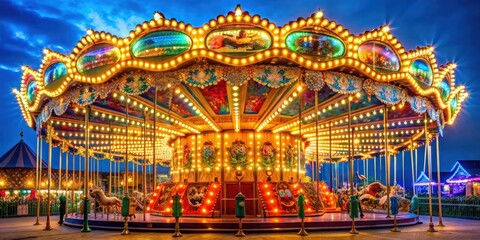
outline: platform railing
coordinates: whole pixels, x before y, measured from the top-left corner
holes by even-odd
[[[38,204],[37,200],[28,200],[24,201],[0,201],[0,218],[16,217],[27,216],[36,216],[37,212],[37,206]],[[51,203],[51,215],[59,215],[59,206],[60,204],[58,200],[53,200]],[[41,201],[40,206],[40,215],[44,217],[47,213],[47,201]]]
[[[446,217],[469,218],[476,219],[480,219],[480,197],[470,197],[472,198],[464,197],[454,197],[452,198],[442,198],[442,215]],[[420,214],[429,214],[428,202],[428,198],[420,197],[419,200]],[[432,212],[434,216],[438,216],[438,212],[439,206],[437,198],[432,198]]]

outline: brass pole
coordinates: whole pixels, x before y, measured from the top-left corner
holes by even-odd
[[[125,165],[124,184],[124,196],[128,196],[128,172],[129,168],[128,163],[128,126],[129,122],[128,117],[129,117],[128,112],[128,106],[129,108],[128,101],[128,96],[125,100],[125,105],[126,111],[125,115],[126,119],[126,124],[125,129],[126,127],[125,136],[125,160],[124,158],[125,163],[126,167]]]
[[[317,199],[320,199],[320,195],[319,176],[319,149],[318,124],[318,92],[316,91],[314,92],[315,96],[315,129],[316,137],[316,166],[315,171],[316,171],[315,175],[317,194]],[[317,213],[319,213],[320,209],[320,205],[318,205],[317,209]],[[312,170],[313,172],[313,167]],[[302,221],[303,223],[303,218]]]
[[[330,172],[330,190],[332,193],[334,192],[333,187],[333,175],[332,150],[332,129],[331,120],[328,124],[329,128],[329,154]],[[336,177],[338,183],[338,181],[338,174],[336,174]],[[336,187],[338,187],[338,184],[337,182],[336,186],[337,185]]]
[[[377,181],[377,177],[376,174],[377,170],[376,165],[376,157],[375,155],[373,159],[374,161],[373,160],[374,167],[373,165],[374,171],[374,181]]]
[[[391,218],[390,213],[390,182],[389,167],[389,163],[390,157],[389,159],[388,144],[388,108],[386,104],[384,106],[384,138],[385,158],[386,180],[387,194],[387,218]]]
[[[353,133],[351,125],[351,96],[348,96],[347,106],[348,108],[348,128],[347,132],[348,136],[348,151],[349,173],[350,195],[351,196],[355,195],[354,194],[353,178],[354,174],[353,172],[354,170],[353,157],[354,159],[354,151],[353,147],[354,143],[354,139],[352,139],[354,133]],[[360,233],[356,230],[355,225],[355,220],[353,216],[352,218],[352,228],[350,232],[352,234],[356,234]],[[352,207],[349,211],[353,211]]]
[[[394,186],[398,185],[397,184],[397,155],[396,153],[393,155],[394,159],[393,163],[394,165],[394,174],[393,172],[394,176]]]
[[[440,169],[440,156],[439,147],[440,149],[439,142],[439,135],[437,132],[436,137],[436,150],[437,170],[437,192],[438,196],[439,212],[439,222],[437,226],[442,227],[444,227],[442,216],[442,203],[441,188]]]
[[[58,185],[57,190],[59,191],[61,190],[62,178],[62,152],[61,145],[59,145],[59,161],[58,178]]]
[[[68,151],[66,151],[65,154],[66,164],[65,175],[66,179],[65,186],[66,204],[66,209],[65,216],[68,217],[68,197],[70,194],[68,192],[68,186],[69,182],[68,178],[69,178],[68,170],[69,166],[68,161]],[[68,150],[68,145],[67,148]]]
[[[90,106],[86,106],[85,109],[85,124],[84,129],[85,143],[85,156],[84,177],[84,187],[83,191],[84,197],[84,218],[82,232],[90,232],[91,230],[89,227],[88,223],[89,211],[90,213],[89,198],[88,196],[89,192],[89,139],[90,139],[89,135],[90,131],[89,126],[90,110]]]
[[[50,190],[51,192],[51,180],[52,182],[51,173],[52,151],[52,147],[53,127],[51,121],[49,121],[47,128],[47,134],[48,148],[49,146],[48,153],[48,172],[47,193],[47,214],[46,212],[47,217],[45,230],[52,230],[52,228],[50,225],[50,221],[51,195]]]
[[[72,152],[72,193],[73,191],[72,200],[72,217],[75,210],[76,204],[77,202],[75,196],[76,198],[75,191],[75,156]]]
[[[429,201],[429,219],[430,219],[428,232],[437,232],[434,228],[433,220],[432,199],[432,183],[431,179],[432,179],[431,158],[430,146],[428,128],[427,113],[425,113],[424,116],[424,124],[425,138],[426,142],[425,149],[427,150],[427,154],[428,166],[428,177],[429,179],[428,183]]]
[[[405,188],[406,190],[405,183],[405,159],[404,161],[405,155],[403,150],[402,152],[402,186],[404,189],[404,197],[405,195]]]
[[[153,188],[154,192],[156,190],[157,180],[157,164],[156,159],[157,161],[156,154],[156,131],[157,129],[156,128],[157,108],[156,110],[157,102],[157,86],[155,85],[154,97],[154,101],[153,108],[154,106],[153,119],[154,123],[153,130]]]
[[[109,119],[108,124],[109,136],[108,134],[109,142],[109,158],[111,159],[108,159],[109,163],[109,182],[108,187],[109,187],[108,191],[110,198],[112,195],[112,158],[113,158],[111,154],[112,154],[112,144],[111,137],[112,131],[111,126],[111,122]]]
[[[297,146],[297,168],[296,181],[298,182],[300,180],[301,158],[302,157],[301,152],[302,130],[302,97],[303,95],[301,91],[298,94],[299,101],[299,105],[298,109],[299,113],[298,114],[299,128],[299,132]],[[299,82],[299,87],[301,87],[301,83],[302,79],[300,79]]]
[[[40,211],[40,204],[41,206],[40,199],[40,186],[41,178],[40,173],[41,175],[41,169],[43,165],[43,162],[39,156],[39,153],[41,142],[42,141],[39,135],[37,133],[36,152],[36,180],[35,185],[37,201],[37,210],[36,221],[34,225],[40,225],[39,219]]]
[[[415,185],[414,186],[415,182],[415,172],[414,163],[413,146],[413,138],[411,138],[410,149],[411,166],[412,181],[413,195],[415,195],[416,194]]]
[[[147,160],[146,149],[147,146],[146,141],[146,125],[147,111],[145,111],[144,116],[143,131],[144,151],[143,167],[142,172],[143,174],[142,189],[144,197],[143,198],[143,218],[145,222],[146,220],[146,207],[147,209],[146,200],[146,164]]]

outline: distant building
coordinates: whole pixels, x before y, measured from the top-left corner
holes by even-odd
[[[428,187],[429,179],[427,175],[423,172],[422,171],[420,175],[414,184],[415,189],[417,194],[428,194]],[[449,184],[446,183],[446,179],[450,176],[451,172],[440,172],[440,179],[442,195],[451,195],[450,188]],[[437,172],[432,172],[432,194],[437,194],[438,189],[437,185],[438,183]]]
[[[452,195],[463,195],[467,196],[474,195],[480,195],[480,160],[458,160],[452,168],[450,177],[445,181],[450,184]]]

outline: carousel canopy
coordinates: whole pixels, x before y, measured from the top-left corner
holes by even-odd
[[[25,143],[23,139],[22,139],[8,151],[0,158],[0,168],[31,168],[36,169],[36,158],[37,156],[35,152]],[[42,164],[43,168],[47,168],[47,164],[42,160]]]
[[[89,29],[69,53],[63,54],[46,49],[39,70],[24,66],[20,88],[15,94],[26,122],[40,133],[44,134],[47,123],[52,123],[54,138],[73,148],[85,149],[86,121],[89,125],[89,149],[100,158],[116,159],[128,155],[132,159],[148,158],[151,164],[155,152],[155,158],[167,167],[172,155],[171,139],[207,133],[244,132],[282,134],[291,135],[305,143],[306,153],[318,152],[322,159],[331,156],[337,160],[344,159],[351,152],[357,157],[367,158],[388,151],[394,152],[419,146],[428,139],[423,132],[427,129],[433,135],[441,132],[445,124],[453,124],[464,100],[468,95],[464,86],[456,86],[454,74],[455,64],[438,65],[431,45],[407,51],[386,25],[360,34],[353,34],[343,26],[317,12],[306,18],[299,18],[281,26],[257,15],[251,15],[238,7],[235,11],[217,17],[198,27],[173,19],[167,19],[157,12],[151,19],[140,24],[125,37],[118,37],[106,32],[97,32]]]

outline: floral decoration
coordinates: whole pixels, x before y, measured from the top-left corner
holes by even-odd
[[[183,160],[184,168],[188,168],[187,169],[191,168],[193,160],[193,152],[191,148],[188,144],[186,144],[184,145],[183,154]]]
[[[262,160],[261,165],[264,167],[270,167],[274,165],[275,163],[277,150],[274,147],[270,141],[265,141],[267,142],[264,142],[260,149],[261,153]]]
[[[213,167],[215,163],[215,162],[219,149],[218,147],[215,147],[212,141],[208,141],[204,142],[201,152],[202,164],[205,167]]]
[[[287,168],[291,168],[295,167],[295,151],[293,146],[288,144],[285,150],[285,159],[284,164]]]
[[[231,165],[235,167],[246,167],[247,165],[247,153],[249,149],[246,145],[244,141],[240,140],[237,140],[233,142],[231,147],[226,149],[228,152]]]

